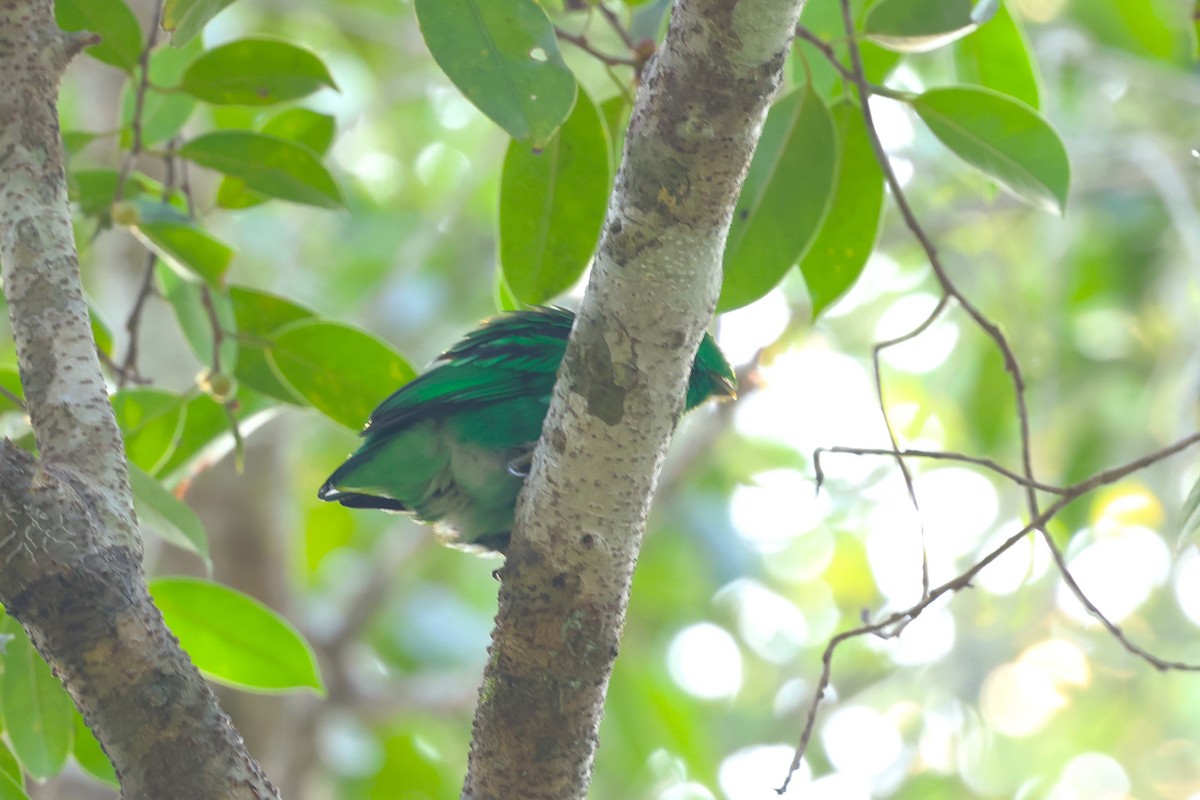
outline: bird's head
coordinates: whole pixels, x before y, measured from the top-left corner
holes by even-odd
[[[700,343],[689,380],[684,409],[689,410],[711,398],[726,399],[735,397],[737,385],[735,372],[711,335],[706,333]]]

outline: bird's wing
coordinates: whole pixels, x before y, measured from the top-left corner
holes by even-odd
[[[548,396],[552,389],[558,367],[563,357],[573,317],[568,311],[547,308],[498,317],[470,333],[439,357],[437,366],[405,385],[381,403],[372,414],[363,435],[369,438],[398,430],[420,419],[450,414],[518,398]]]

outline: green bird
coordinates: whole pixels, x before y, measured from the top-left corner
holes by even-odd
[[[419,520],[433,524],[446,544],[503,553],[511,535],[516,501],[548,409],[557,370],[564,356],[575,314],[561,308],[543,307],[504,314],[487,321],[439,356],[433,368],[398,389],[375,409],[361,434],[363,443],[322,485],[317,497],[353,508],[372,508],[411,513]],[[711,397],[731,397],[736,389],[735,373],[711,336],[705,335],[696,354],[684,405],[688,411]]]

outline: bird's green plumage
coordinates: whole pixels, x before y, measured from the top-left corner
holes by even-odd
[[[509,536],[517,497],[523,481],[522,466],[538,439],[574,318],[571,312],[557,308],[538,308],[502,315],[486,322],[443,353],[434,367],[399,389],[376,408],[362,433],[363,443],[318,491],[319,498],[353,507],[409,512],[423,521],[434,523],[450,543],[504,552]],[[711,397],[732,395],[735,385],[734,373],[713,339],[706,334],[697,353],[684,402],[687,411]]]

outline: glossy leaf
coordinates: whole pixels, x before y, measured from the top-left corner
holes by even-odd
[[[971,0],[881,0],[872,7],[865,20],[864,33],[868,39],[882,46],[900,52],[925,52],[945,45],[970,33],[990,18],[995,11],[997,0],[982,0],[973,9]]]
[[[130,482],[134,497],[135,508],[140,522],[149,527],[165,540],[176,546],[197,554],[211,567],[207,537],[202,524],[194,512],[183,502],[177,498],[156,479],[136,466],[130,465]]]
[[[800,259],[813,240],[831,201],[837,152],[834,123],[824,102],[810,87],[789,94],[772,106],[734,213],[724,255],[724,278],[718,310],[725,311],[741,307],[767,294]]]
[[[536,0],[416,0],[415,8],[425,42],[438,65],[465,96],[483,112],[516,139],[527,140],[533,148],[543,147],[567,118],[575,101],[576,81],[560,55],[553,25]]]
[[[299,320],[276,331],[268,357],[280,378],[299,396],[332,419],[352,429],[360,429],[376,406],[400,386],[412,379],[416,373],[405,359],[382,341],[357,329],[326,320]]]
[[[142,199],[133,201],[138,213],[138,222],[131,228],[135,236],[183,276],[202,279],[214,288],[220,289],[234,254],[232,249],[202,228],[196,221],[168,204]]]
[[[197,99],[183,92],[156,90],[155,86],[172,87],[177,85],[189,64],[203,52],[201,40],[196,39],[184,47],[159,47],[151,55],[149,65],[151,85],[144,94],[140,127],[143,146],[162,142],[179,133],[197,106]],[[131,81],[123,86],[121,102],[121,147],[128,148],[132,147],[133,135],[132,121],[136,110],[136,87]]]
[[[24,790],[23,786],[19,783],[20,777],[15,778],[6,773],[0,773],[0,800],[29,800],[29,796]],[[0,747],[4,747],[1,742]]]
[[[299,203],[327,208],[341,208],[343,204],[341,191],[335,181],[310,148],[278,137],[245,131],[223,131],[203,135],[186,143],[179,151],[180,156],[226,175],[243,179],[247,187],[264,194]]]
[[[124,389],[111,396],[115,415],[124,439],[128,461],[146,471],[152,473],[169,457],[177,442],[182,430],[184,419],[185,398],[173,393],[153,388]]]
[[[241,383],[278,400],[293,404],[300,404],[295,394],[281,381],[267,358],[267,352],[272,344],[271,336],[278,329],[292,322],[313,317],[312,311],[279,296],[239,286],[230,287],[229,293],[239,333],[240,345],[236,377]]]
[[[62,685],[38,654],[20,626],[10,618],[4,621],[4,631],[13,635],[5,649],[3,677],[0,681],[0,702],[3,706],[5,731],[15,754],[29,775],[39,780],[48,779],[62,770],[71,746],[73,704]]]
[[[283,41],[258,38],[246,38],[227,43],[206,52],[194,61],[184,74],[180,85],[181,89],[196,98],[212,104],[267,105],[305,97],[323,87],[337,89],[336,85],[321,59],[311,51]]]
[[[142,33],[136,17],[122,0],[55,0],[55,19],[64,31],[86,30],[101,36],[101,42],[86,49],[87,54],[100,61],[117,67],[130,74],[139,62],[142,46]]]
[[[236,323],[228,296],[205,285],[186,280],[173,269],[161,264],[156,272],[162,294],[173,308],[182,333],[200,362],[209,367],[219,366],[222,371],[227,372],[236,369],[238,350],[236,335]],[[219,364],[214,363],[214,314],[220,331]]]
[[[543,151],[531,151],[528,143],[512,140],[509,144],[501,176],[499,215],[499,253],[506,283],[520,303],[542,304],[572,286],[584,272],[596,248],[605,213],[611,178],[610,144],[600,112],[586,92],[580,91],[574,111]]]
[[[98,780],[114,788],[119,787],[114,768],[102,749],[100,744],[85,722],[81,714],[75,710],[74,719],[73,756],[82,769]]]
[[[267,121],[261,129],[262,133],[306,145],[318,156],[325,154],[332,143],[335,131],[335,121],[333,117],[304,108],[292,108],[279,113]],[[222,208],[237,209],[252,207],[268,200],[268,196],[250,189],[243,178],[225,176],[217,191],[217,205]]]
[[[312,649],[293,625],[276,612],[254,599],[231,588],[207,581],[188,578],[164,578],[150,582],[149,589],[167,624],[197,667],[209,678],[229,685],[262,692],[274,692],[301,689],[323,690]]]
[[[860,109],[855,103],[845,100],[830,109],[838,132],[838,156],[837,180],[829,210],[811,246],[800,263],[810,297],[814,319],[850,288],[859,277],[873,249],[881,225],[884,197],[883,175],[873,150]]]
[[[168,0],[164,5],[162,27],[167,31],[172,33],[171,41],[177,47],[181,47],[196,37],[210,20],[226,7],[234,0]]]
[[[497,310],[502,312],[516,310],[522,307],[510,288],[508,286],[504,278],[503,271],[498,269],[495,273],[493,288],[493,301]]]
[[[185,409],[184,424],[175,448],[169,459],[161,466],[156,474],[160,478],[174,478],[184,469],[190,467],[194,461],[199,460],[211,463],[229,451],[232,445],[229,418],[227,410],[206,394],[198,393],[189,400]],[[256,410],[249,393],[243,391],[238,394],[238,414],[242,419]]]
[[[993,18],[971,35],[955,42],[954,51],[958,76],[961,81],[977,84],[1017,99],[1036,109],[1040,106],[1040,81],[1035,60],[1026,36],[1018,21],[1002,4]]]
[[[939,140],[967,162],[991,177],[1015,195],[1038,208],[1060,214],[1064,211],[1070,181],[1070,165],[1064,144],[1055,129],[1032,108],[989,90],[958,87],[929,90],[912,100],[913,107]]]
[[[71,171],[69,175],[70,187],[70,199],[79,205],[79,212],[85,216],[96,217],[104,224],[110,224],[109,214],[116,197],[119,181],[119,172],[111,169],[82,169]],[[162,190],[148,178],[138,173],[132,173],[127,177],[123,190],[123,197],[133,198],[143,194],[159,194]]]

